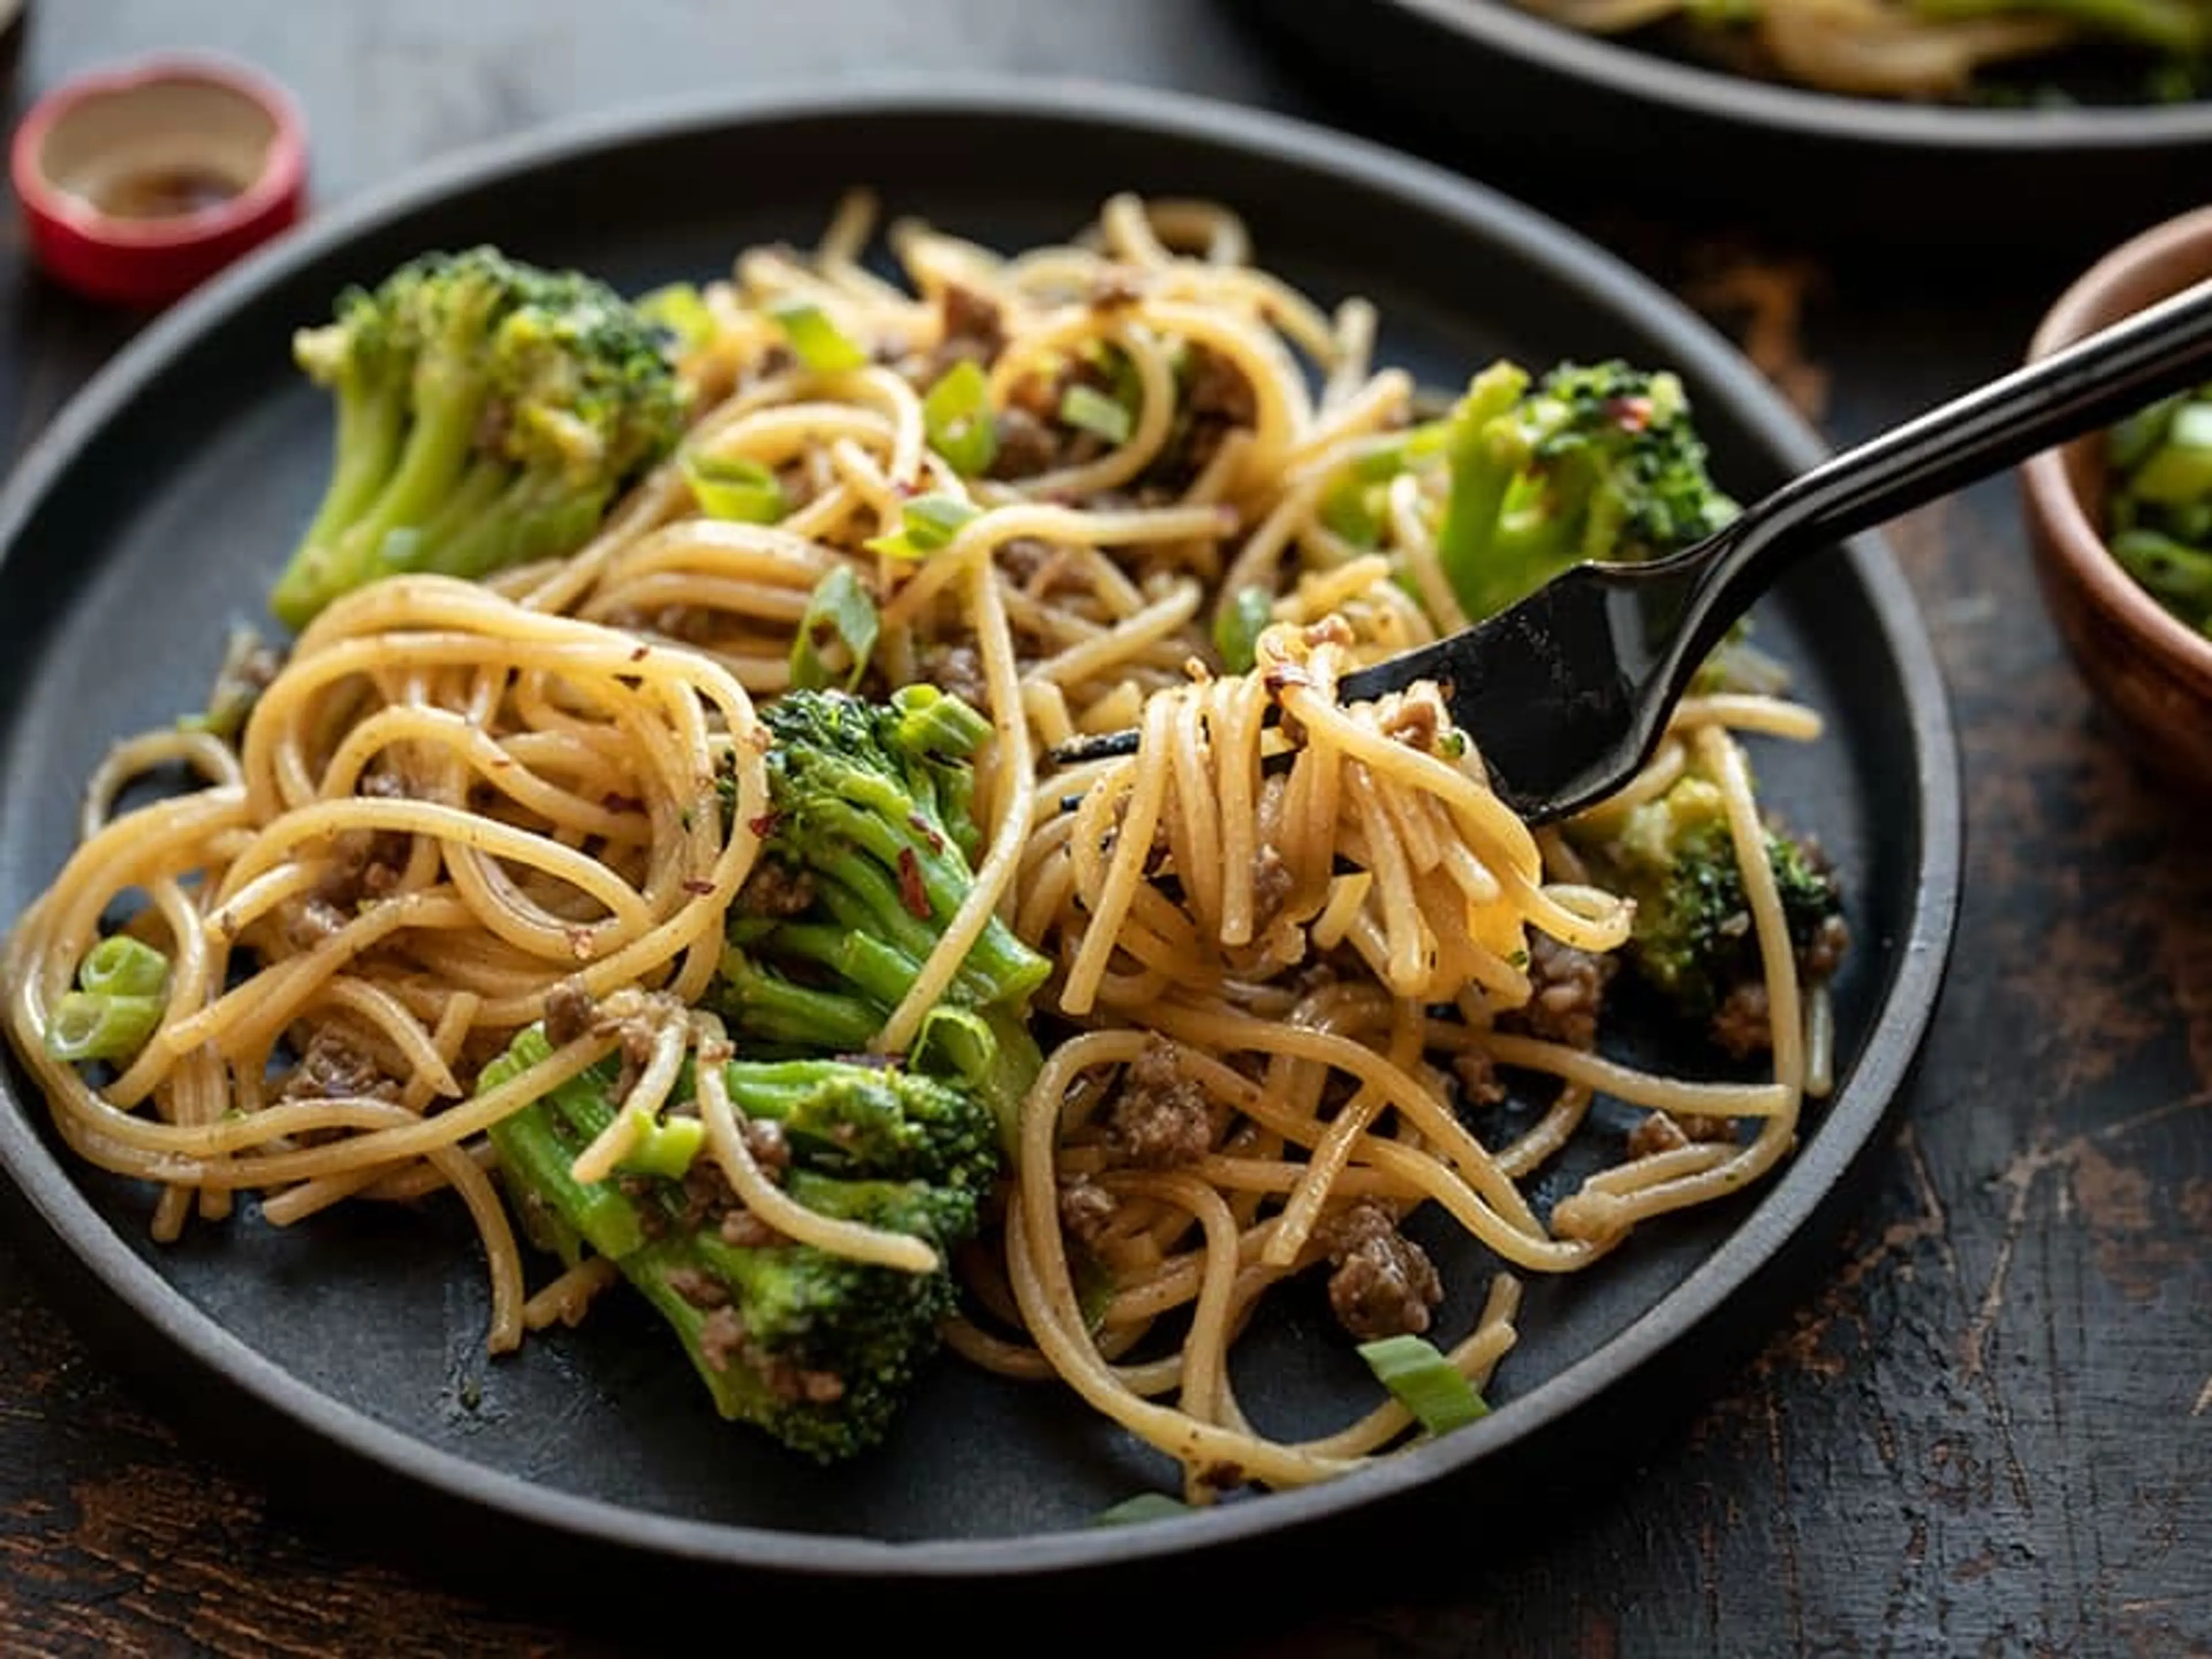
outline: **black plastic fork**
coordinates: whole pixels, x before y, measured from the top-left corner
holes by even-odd
[[[1696,669],[1756,599],[1802,558],[2008,467],[2044,449],[2090,433],[2154,400],[2212,378],[2212,280],[2205,281],[2068,348],[1935,408],[1805,472],[1752,505],[1722,531],[1668,558],[1640,564],[1582,563],[1494,617],[1443,640],[1360,669],[1339,681],[1340,701],[1364,702],[1426,680],[1438,684],[1455,723],[1475,740],[1496,793],[1523,819],[1536,823],[1570,816],[1617,790],[1649,759]],[[1063,763],[1133,752],[1138,734],[1129,730],[1078,739],[1051,751]]]

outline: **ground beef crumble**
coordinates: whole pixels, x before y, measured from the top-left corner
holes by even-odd
[[[702,1327],[699,1340],[700,1353],[708,1365],[718,1371],[726,1370],[733,1361],[755,1373],[780,1401],[826,1405],[842,1398],[846,1388],[842,1378],[833,1372],[801,1367],[765,1351],[754,1344],[738,1314],[727,1306],[710,1311]]]
[[[738,892],[736,908],[753,915],[783,918],[801,915],[811,906],[817,894],[813,873],[802,867],[793,867],[770,857],[758,861]]]
[[[1747,1059],[1769,1049],[1771,1042],[1771,1025],[1766,988],[1763,979],[1747,979],[1734,986],[1722,1000],[1711,1020],[1711,1034],[1717,1045],[1734,1058]]]
[[[1499,1018],[1498,1027],[1584,1050],[1594,1049],[1606,988],[1618,966],[1616,959],[1567,946],[1541,933],[1530,933],[1528,973],[1533,992],[1527,1005]]]
[[[1842,915],[1831,915],[1823,920],[1810,939],[1796,953],[1801,975],[1808,981],[1822,981],[1832,975],[1850,945],[1850,929]]]
[[[1377,724],[1384,734],[1425,753],[1433,749],[1438,734],[1451,724],[1439,692],[1433,684],[1424,680],[1392,702],[1381,715]]]
[[[1495,1065],[1488,1054],[1479,1050],[1469,1050],[1453,1058],[1451,1069],[1460,1082],[1462,1102],[1469,1107],[1486,1107],[1498,1104],[1507,1097],[1508,1090],[1497,1073]]]
[[[1255,862],[1253,880],[1254,922],[1255,933],[1264,931],[1289,897],[1295,882],[1289,866],[1271,842],[1261,842]]]
[[[1117,1207],[1114,1195],[1091,1179],[1079,1176],[1064,1181],[1059,1185],[1057,1205],[1060,1224],[1065,1232],[1087,1249],[1095,1247],[1114,1217]]]
[[[556,1048],[579,1040],[591,1031],[598,1016],[598,1003],[581,980],[574,976],[561,981],[550,989],[545,999],[544,1036]]]
[[[1628,1133],[1626,1150],[1629,1158],[1635,1158],[1680,1149],[1696,1142],[1718,1142],[1734,1139],[1735,1132],[1733,1123],[1724,1117],[1693,1114],[1674,1115],[1663,1110],[1652,1110]]]
[[[1172,1045],[1153,1037],[1127,1072],[1109,1115],[1108,1144],[1123,1162],[1140,1168],[1169,1168],[1194,1162],[1210,1148],[1213,1133],[1212,1115],[1201,1088],[1181,1074]]]
[[[939,301],[942,319],[942,337],[925,371],[923,390],[962,362],[971,362],[988,368],[1004,348],[1006,337],[1000,308],[990,299],[956,283],[945,288]]]
[[[933,644],[921,649],[916,666],[921,678],[979,710],[988,706],[988,690],[980,653],[971,642]]]
[[[1364,1342],[1398,1334],[1421,1334],[1430,1328],[1432,1310],[1443,1298],[1442,1281],[1427,1254],[1400,1231],[1389,1209],[1374,1200],[1358,1200],[1333,1217],[1317,1231],[1316,1239],[1334,1267],[1326,1291],[1338,1322],[1349,1334]]]
[[[286,1078],[277,1094],[281,1101],[319,1100],[358,1097],[397,1100],[402,1096],[401,1084],[381,1069],[375,1059],[338,1029],[325,1025],[315,1031],[297,1066]]]

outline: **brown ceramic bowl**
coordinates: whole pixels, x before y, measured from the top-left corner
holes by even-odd
[[[2020,471],[2046,605],[2082,677],[2138,751],[2168,775],[2212,792],[2212,641],[2164,610],[2112,556],[2105,538],[2106,462],[2102,439],[2093,437],[2033,457]],[[2076,280],[2047,313],[2033,336],[2029,356],[2038,359],[2212,275],[2212,206],[2166,222],[2118,247]]]

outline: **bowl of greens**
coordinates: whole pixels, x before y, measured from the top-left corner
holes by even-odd
[[[2081,672],[2125,734],[2164,770],[2212,788],[2212,384],[2177,394],[2139,410],[2102,434],[2033,458],[2021,472],[2047,606]],[[2081,275],[2048,312],[2033,339],[2031,356],[2040,356],[2212,276],[2212,207],[2164,222],[2118,246]]]

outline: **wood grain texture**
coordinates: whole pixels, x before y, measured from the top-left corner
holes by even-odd
[[[1878,1155],[1871,1195],[1817,1288],[1752,1365],[1713,1376],[1709,1407],[1617,1481],[1528,1539],[1471,1540],[1463,1567],[1425,1584],[1352,1585],[1310,1613],[1286,1588],[1279,1626],[1249,1650],[1298,1656],[2189,1655],[2212,1650],[2212,878],[2202,818],[2152,785],[2099,720],[2039,611],[2011,486],[1994,483],[1905,522],[1893,537],[1939,642],[1965,742],[1969,871],[1955,965],[1899,1133]],[[317,195],[334,201],[460,145],[581,108],[719,85],[969,67],[1091,73],[1328,115],[1218,8],[1198,0],[820,0],[804,9],[679,0],[305,6],[272,0],[47,0],[36,18],[24,74],[33,86],[97,61],[161,46],[203,45],[251,57],[296,88],[313,130]],[[599,1654],[615,1647],[433,1585],[342,1547],[173,1440],[155,1401],[131,1398],[94,1365],[21,1264],[0,1255],[0,1652],[50,1654]],[[1658,227],[1612,204],[1552,204],[1712,314],[1838,441],[1867,434],[2013,362],[2063,271],[1999,271],[1972,289],[1851,272],[1735,227]],[[13,230],[0,234],[0,444],[19,450],[134,325],[70,301],[25,272]]]

